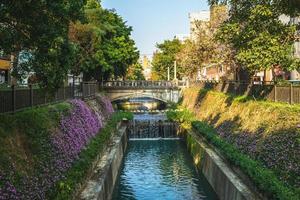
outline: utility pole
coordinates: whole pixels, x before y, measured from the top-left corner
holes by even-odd
[[[177,80],[177,61],[174,61],[174,80]]]
[[[168,79],[166,80],[170,81],[170,67],[168,67]]]

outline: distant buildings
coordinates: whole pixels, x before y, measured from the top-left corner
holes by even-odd
[[[152,67],[152,63],[151,65],[152,60],[152,56],[144,55],[143,54],[139,60],[139,63],[142,65],[143,69],[143,73],[146,80],[150,80],[151,79]]]
[[[198,26],[202,26],[200,28],[206,28],[210,21],[210,11],[200,11],[198,12],[193,12],[189,13],[190,29],[190,38],[191,40],[195,40],[197,37],[197,30],[199,30],[199,28]]]
[[[199,40],[204,36],[206,37],[214,34],[214,32],[221,23],[228,19],[228,10],[226,6],[212,6],[209,11],[205,11],[193,12],[189,14],[190,26],[190,39],[194,41]],[[229,72],[231,68],[222,63],[207,63],[202,66],[199,66],[199,70],[198,70],[196,79],[201,80],[219,80],[223,77],[228,75],[228,71]]]
[[[278,18],[285,24],[300,24],[300,17],[292,18],[286,15],[282,15]],[[296,58],[300,58],[300,30],[297,31],[296,40],[294,44],[294,55]],[[292,70],[290,73],[290,80],[300,80],[300,69],[296,70]]]

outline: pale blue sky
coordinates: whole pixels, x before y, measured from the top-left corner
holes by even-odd
[[[177,34],[189,34],[189,26],[188,13],[191,12],[204,10],[208,10],[207,0],[102,0],[102,4],[104,8],[114,8],[127,22],[127,24],[133,27],[133,38],[136,42],[141,54],[152,54],[155,49],[155,45],[157,42],[161,42],[166,39],[172,39]]]

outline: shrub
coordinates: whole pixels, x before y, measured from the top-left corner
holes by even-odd
[[[172,110],[167,112],[167,118],[172,121],[178,122],[181,128],[186,129],[190,129],[191,127],[191,122],[195,120],[194,114],[187,109],[185,108],[178,111]]]
[[[86,150],[87,146],[95,144],[90,141],[98,135],[107,135],[107,133],[102,133],[101,129],[104,125],[104,120],[108,120],[113,112],[112,106],[105,97],[99,100],[103,111],[99,113],[88,107],[85,102],[78,100],[73,100],[69,102],[31,109],[11,115],[0,115],[0,151],[1,155],[0,176],[0,199],[46,199],[48,191],[52,189],[58,182],[64,179],[72,166],[79,160],[83,162],[80,158],[81,152]],[[112,121],[116,121],[116,117],[113,117]],[[83,173],[75,170],[74,173]],[[103,138],[100,142],[105,141]],[[97,145],[102,145],[98,142]]]
[[[234,146],[228,143],[218,136],[216,130],[212,127],[203,122],[196,121],[191,124],[197,131],[199,133],[207,139],[207,141],[217,148],[232,164],[238,167],[246,174],[247,174],[258,188],[267,195],[270,199],[291,200],[295,199],[296,200],[300,199],[300,191],[296,189],[290,188],[284,185],[284,183],[280,181],[272,171],[264,167],[263,164],[257,161],[253,160],[248,156],[242,153]]]
[[[133,119],[133,115],[130,113],[115,113],[112,117],[101,131],[101,134],[99,134],[94,138],[90,142],[84,150],[80,153],[79,158],[70,169],[66,174],[65,179],[57,183],[55,188],[50,195],[52,199],[71,199],[73,193],[77,185],[83,181],[86,175],[92,164],[96,158],[103,150],[106,145],[109,141],[114,132],[116,132],[116,127],[119,122],[124,118],[126,118],[130,120]]]

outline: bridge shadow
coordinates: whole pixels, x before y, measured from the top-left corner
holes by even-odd
[[[168,104],[165,102],[154,98],[144,97],[136,97],[132,98],[126,98],[118,99],[114,101],[112,101],[113,104],[117,110],[139,110],[143,111],[158,110],[164,110],[167,108]]]

